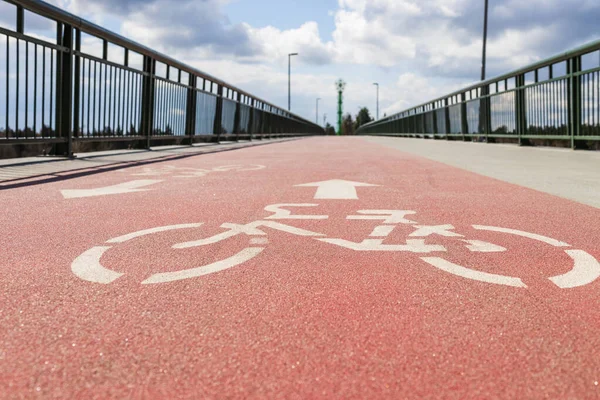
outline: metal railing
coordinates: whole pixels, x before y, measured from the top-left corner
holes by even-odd
[[[175,60],[39,0],[0,0],[1,21],[14,16],[13,29],[0,26],[0,144],[52,143],[56,154],[72,154],[74,143],[89,141],[139,141],[148,148],[153,141],[172,139],[192,144],[197,138],[236,139],[244,136],[250,139],[265,136],[293,136],[323,134],[323,129],[314,123],[282,109],[210,75]],[[52,37],[26,33],[28,18],[36,25],[41,19],[56,27]]]
[[[461,138],[465,140],[480,140],[493,141],[500,138],[511,139],[523,144],[533,140],[560,140],[570,142],[571,148],[585,147],[587,142],[600,142],[600,40],[563,54],[547,59],[498,77],[479,83],[426,103],[362,126],[358,134],[403,136],[408,137]]]

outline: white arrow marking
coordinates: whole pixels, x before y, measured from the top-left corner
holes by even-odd
[[[140,189],[140,188],[162,182],[162,180],[136,180],[111,186],[103,187],[102,188],[86,189],[62,190],[61,193],[65,199],[69,199],[91,197],[120,194],[148,191],[150,189]]]
[[[583,286],[591,283],[600,277],[600,263],[595,258],[585,251],[579,250],[566,250],[566,252],[575,262],[574,267],[571,271],[563,275],[550,278],[551,281],[561,288],[565,289]]]
[[[358,197],[356,187],[373,187],[380,186],[371,184],[341,180],[331,180],[327,181],[297,185],[294,187],[318,187],[317,191],[313,199],[328,199],[351,200],[358,200]]]

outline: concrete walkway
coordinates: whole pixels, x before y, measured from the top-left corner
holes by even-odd
[[[586,151],[573,151],[569,149],[534,147],[519,147],[515,145],[479,143],[473,142],[439,141],[418,139],[381,137],[364,137],[365,140],[426,158],[476,173],[572,200],[595,207],[600,208],[600,152]]]
[[[201,143],[190,146],[168,146],[154,147],[149,150],[119,150],[84,153],[75,154],[76,158],[72,159],[61,157],[33,157],[13,159],[0,159],[0,188],[14,185],[27,180],[45,180],[49,178],[60,178],[66,173],[79,172],[88,174],[93,171],[103,171],[111,169],[173,159],[183,158],[200,154],[214,153],[298,139],[272,139],[251,141],[211,143]]]

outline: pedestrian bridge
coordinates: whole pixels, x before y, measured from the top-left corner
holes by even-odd
[[[145,148],[165,144],[192,144],[203,141],[231,141],[325,134],[322,127],[222,80],[38,0],[0,0],[12,12],[14,29],[0,28],[0,75],[0,111],[0,158],[41,154],[70,156],[76,151],[115,148]],[[577,148],[598,148],[600,140],[600,42],[596,42],[560,55],[471,86],[361,127],[358,134],[496,142],[511,141],[523,145],[539,143]],[[56,25],[56,40],[48,40],[27,34],[28,19],[33,15],[54,21]],[[102,49],[99,56],[82,47],[82,36],[94,39]]]

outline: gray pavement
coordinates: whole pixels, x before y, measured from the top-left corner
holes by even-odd
[[[600,152],[588,151],[575,151],[568,149],[537,147],[520,147],[516,145],[417,139],[386,137],[364,137],[365,140],[466,170],[575,201],[595,207],[600,208]]]
[[[0,159],[0,188],[25,180],[53,177],[59,177],[63,174],[79,171],[99,170],[147,162],[165,160],[175,158],[237,149],[297,139],[298,138],[284,138],[282,139],[267,139],[251,141],[211,143],[201,143],[190,146],[170,146],[154,147],[149,150],[120,150],[84,153],[76,154],[76,158],[72,159],[61,157],[34,157],[11,159]]]

